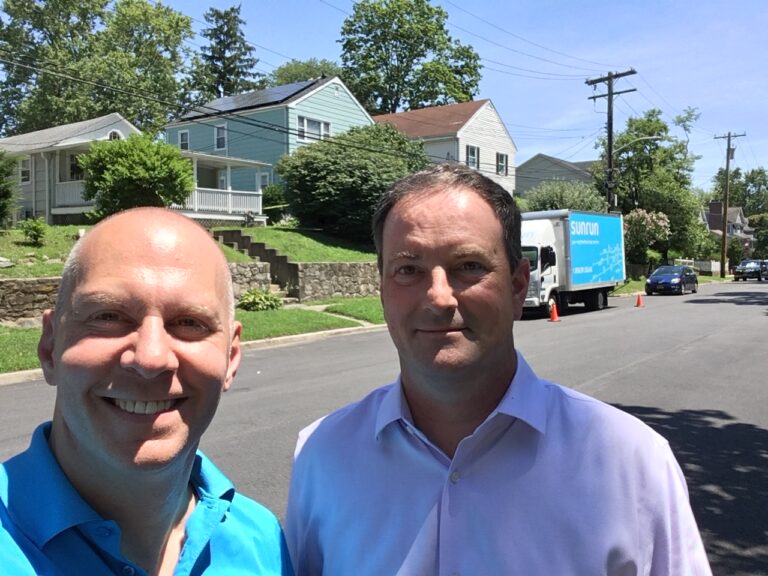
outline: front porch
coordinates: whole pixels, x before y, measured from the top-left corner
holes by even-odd
[[[170,208],[178,210],[193,219],[238,222],[248,219],[251,224],[266,225],[267,217],[262,214],[262,200],[261,185],[270,181],[270,165],[262,162],[213,155],[187,151],[182,151],[182,156],[190,160],[197,187],[182,204],[174,204]],[[86,213],[94,207],[94,201],[83,199],[84,181],[59,181],[55,183],[50,211],[54,221],[65,219],[71,220],[73,216]],[[254,190],[231,189],[233,170],[246,169],[253,172],[253,177],[248,179],[253,183]]]

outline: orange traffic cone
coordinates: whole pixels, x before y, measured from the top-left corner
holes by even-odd
[[[635,307],[644,307],[644,303],[643,299],[642,292],[638,292]]]
[[[558,313],[557,306],[556,304],[553,304],[550,310],[550,316],[549,321],[552,322],[559,322],[560,320]]]

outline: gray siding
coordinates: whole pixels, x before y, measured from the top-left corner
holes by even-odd
[[[592,183],[593,179],[591,175],[573,169],[553,161],[549,157],[535,156],[518,167],[517,175],[517,183],[516,194],[524,195],[539,184],[546,181],[561,180],[566,181]]]

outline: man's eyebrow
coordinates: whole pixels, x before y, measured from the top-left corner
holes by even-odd
[[[402,259],[415,260],[420,259],[420,256],[412,252],[408,251],[402,251],[396,253],[392,255],[391,259],[395,260],[396,259]]]

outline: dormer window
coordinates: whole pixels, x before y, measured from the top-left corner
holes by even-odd
[[[108,140],[112,141],[115,140],[120,140],[122,139],[122,135],[119,131],[115,130],[113,130],[109,132],[108,136]]]

